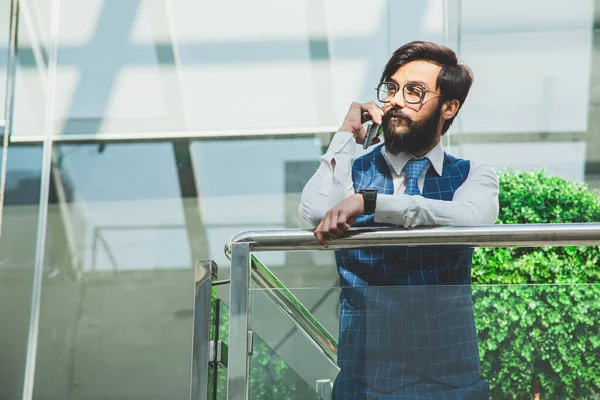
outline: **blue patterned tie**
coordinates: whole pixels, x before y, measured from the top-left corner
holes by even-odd
[[[418,180],[422,173],[427,167],[430,163],[429,159],[425,158],[426,159],[415,160],[411,160],[405,165],[404,169],[406,176],[406,183],[405,194],[410,195],[420,195],[421,193],[418,186]]]

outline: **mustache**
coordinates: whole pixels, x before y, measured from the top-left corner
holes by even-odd
[[[404,120],[410,123],[412,121],[408,116],[404,115],[399,107],[393,107],[385,113],[382,119],[386,121],[393,117]]]

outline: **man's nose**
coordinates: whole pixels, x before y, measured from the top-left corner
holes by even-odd
[[[399,90],[391,99],[389,103],[391,107],[396,107],[396,106],[402,109],[406,107],[406,106],[403,94],[401,90]]]

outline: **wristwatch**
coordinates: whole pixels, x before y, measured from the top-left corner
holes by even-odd
[[[374,214],[376,205],[377,195],[378,191],[373,189],[362,189],[356,192],[362,194],[364,202],[364,210],[363,215],[367,215]]]

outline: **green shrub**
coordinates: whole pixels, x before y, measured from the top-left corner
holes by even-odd
[[[513,248],[476,249],[473,261],[473,292],[482,366],[482,375],[490,382],[493,398],[532,398],[533,392],[541,391],[541,399],[580,399],[600,392],[600,249],[596,246],[575,247]],[[499,175],[500,187],[500,209],[498,224],[600,222],[600,202],[596,193],[589,191],[585,184],[566,181],[559,177],[549,176],[542,170],[519,174],[505,173]]]

